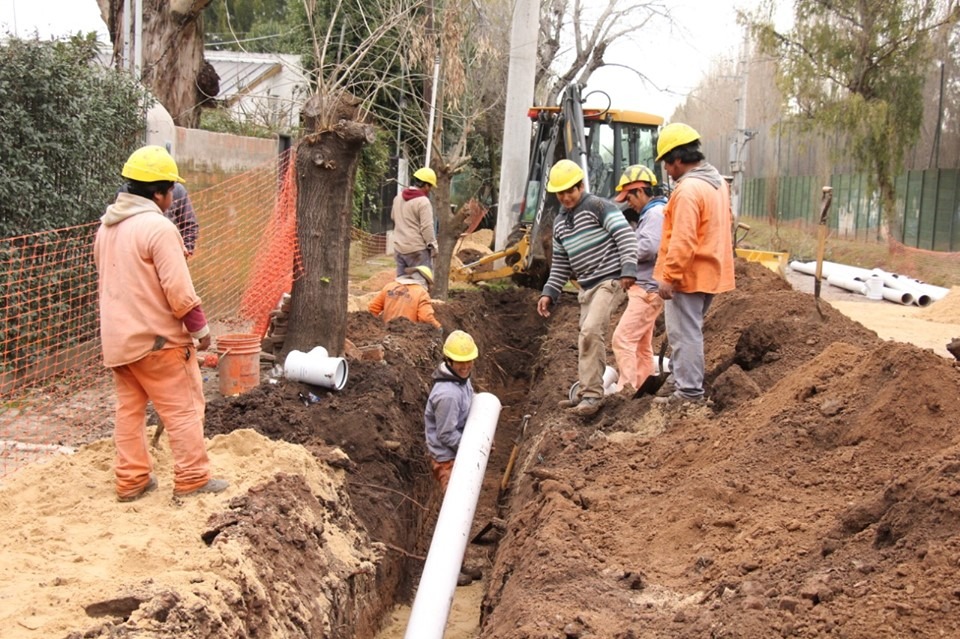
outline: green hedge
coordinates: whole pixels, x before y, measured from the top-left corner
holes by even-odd
[[[113,197],[120,183],[119,170],[129,153],[142,143],[146,109],[149,105],[145,92],[128,75],[96,64],[97,44],[94,34],[57,41],[11,38],[0,45],[0,198],[0,237],[8,237],[71,226],[96,220]]]

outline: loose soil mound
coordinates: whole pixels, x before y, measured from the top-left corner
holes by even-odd
[[[809,294],[795,292],[760,265],[739,263],[736,291],[717,296],[705,323],[710,406],[666,412],[646,398],[609,397],[599,415],[581,420],[555,407],[576,379],[578,307],[569,293],[547,321],[536,316],[534,290],[457,291],[436,310],[446,332],[458,327],[473,333],[481,349],[474,385],[499,397],[504,404],[473,533],[499,514],[506,524],[498,543],[468,548],[468,563],[485,569],[481,638],[773,637],[960,637],[960,595],[955,576],[960,560],[960,444],[960,374],[954,363],[912,346],[887,342],[822,303],[822,318]],[[380,615],[413,595],[439,501],[422,444],[422,411],[443,336],[430,327],[399,320],[386,326],[366,313],[350,314],[347,335],[366,356],[382,349],[383,361],[351,360],[347,386],[337,393],[282,381],[208,404],[207,431],[216,468],[234,484],[226,494],[180,503],[170,500],[169,453],[158,453],[161,491],[131,505],[112,502],[109,440],[86,446],[76,455],[17,473],[0,491],[5,547],[2,599],[4,637],[66,636],[211,637],[371,637]],[[501,477],[524,415],[530,415],[509,490],[498,496]],[[300,398],[309,390],[321,397],[315,404]]]
[[[713,637],[836,636],[851,637],[956,636],[960,631],[960,595],[953,577],[960,557],[960,513],[954,499],[960,487],[956,425],[960,419],[960,374],[951,362],[911,346],[880,342],[875,335],[825,306],[821,320],[809,295],[793,292],[749,265],[739,264],[738,291],[718,296],[706,321],[706,346],[714,393],[726,399],[712,407],[666,412],[643,400],[612,397],[598,417],[585,421],[571,418],[544,402],[533,425],[535,434],[523,458],[521,479],[484,605],[483,637]],[[530,394],[560,399],[557,379],[569,375],[575,352],[547,358],[545,374]],[[563,344],[554,324],[546,343]]]

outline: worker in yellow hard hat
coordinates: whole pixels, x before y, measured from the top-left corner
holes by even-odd
[[[580,288],[578,299],[580,305],[579,358],[578,369],[579,397],[560,400],[559,406],[581,416],[593,416],[601,407],[604,395],[603,375],[606,368],[606,340],[612,313],[622,299],[623,293],[635,284],[637,263],[637,240],[622,212],[612,202],[588,193],[585,188],[583,169],[575,162],[564,158],[551,167],[546,191],[556,194],[561,208],[554,220],[552,258],[549,276],[537,304],[537,312],[544,317],[549,317],[551,307],[556,304],[563,288],[570,279],[576,280]]]
[[[698,132],[686,123],[671,123],[661,130],[657,145],[657,160],[676,185],[664,210],[663,234],[654,272],[659,294],[665,301],[665,321],[668,339],[672,349],[671,365],[673,384],[663,387],[668,394],[653,401],[667,405],[681,405],[687,403],[702,403],[706,400],[704,387],[705,361],[703,345],[703,321],[715,295],[735,288],[732,240],[730,231],[732,224],[729,186],[717,169],[705,161]]]
[[[224,480],[212,478],[203,435],[204,399],[200,370],[196,360],[197,343],[202,351],[210,347],[210,331],[187,266],[183,242],[176,225],[163,214],[172,205],[174,184],[182,182],[176,162],[163,147],[148,145],[131,154],[121,172],[128,184],[101,218],[94,244],[94,258],[98,273],[100,329],[104,363],[113,373],[117,397],[114,438],[116,448],[115,485],[117,499],[123,503],[138,499],[157,488],[145,430],[146,403],[151,400],[170,438],[174,469],[174,496],[222,492],[229,484]]]
[[[470,378],[479,353],[478,346],[471,335],[461,330],[454,330],[447,337],[442,347],[443,359],[432,374],[433,385],[427,400],[424,415],[426,445],[432,473],[445,495],[447,489],[474,395],[474,390]],[[480,576],[479,572],[461,566],[458,585],[467,585]]]
[[[421,265],[407,269],[405,274],[386,284],[370,302],[368,306],[369,313],[381,318],[385,324],[402,317],[414,322],[428,323],[437,328],[441,328],[441,324],[436,318],[429,291],[433,283],[433,270],[427,266]]]
[[[405,275],[406,269],[422,265],[432,268],[437,249],[433,210],[429,197],[431,190],[437,186],[436,172],[427,167],[423,167],[414,172],[411,187],[402,190],[394,199],[391,211],[391,218],[394,224],[393,237],[393,246],[398,277]]]
[[[627,289],[628,303],[613,333],[612,348],[618,371],[617,392],[626,389],[630,394],[641,387],[643,382],[654,372],[652,340],[656,320],[663,307],[663,302],[658,293],[658,284],[652,276],[660,244],[663,224],[663,211],[666,200],[657,190],[657,178],[651,169],[642,165],[632,165],[625,169],[618,184],[615,201],[628,203],[628,208],[623,213],[634,230],[638,245],[637,278],[636,285]]]

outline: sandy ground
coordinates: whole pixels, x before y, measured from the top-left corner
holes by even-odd
[[[946,350],[946,346],[953,338],[960,337],[960,326],[957,322],[960,317],[960,287],[955,287],[947,297],[924,308],[912,305],[906,306],[883,300],[870,300],[864,296],[831,286],[824,281],[821,290],[821,297],[840,312],[876,333],[881,339],[913,344],[919,347],[932,350],[939,355],[952,359],[952,355]],[[795,290],[814,294],[814,277],[788,269],[787,280]]]

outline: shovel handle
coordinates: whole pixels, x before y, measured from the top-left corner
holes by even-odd
[[[832,200],[832,187],[828,186],[822,186],[821,208],[818,225],[818,236],[815,278],[818,283],[822,280],[822,266],[825,249],[825,242],[827,234],[827,224],[828,214]]]

